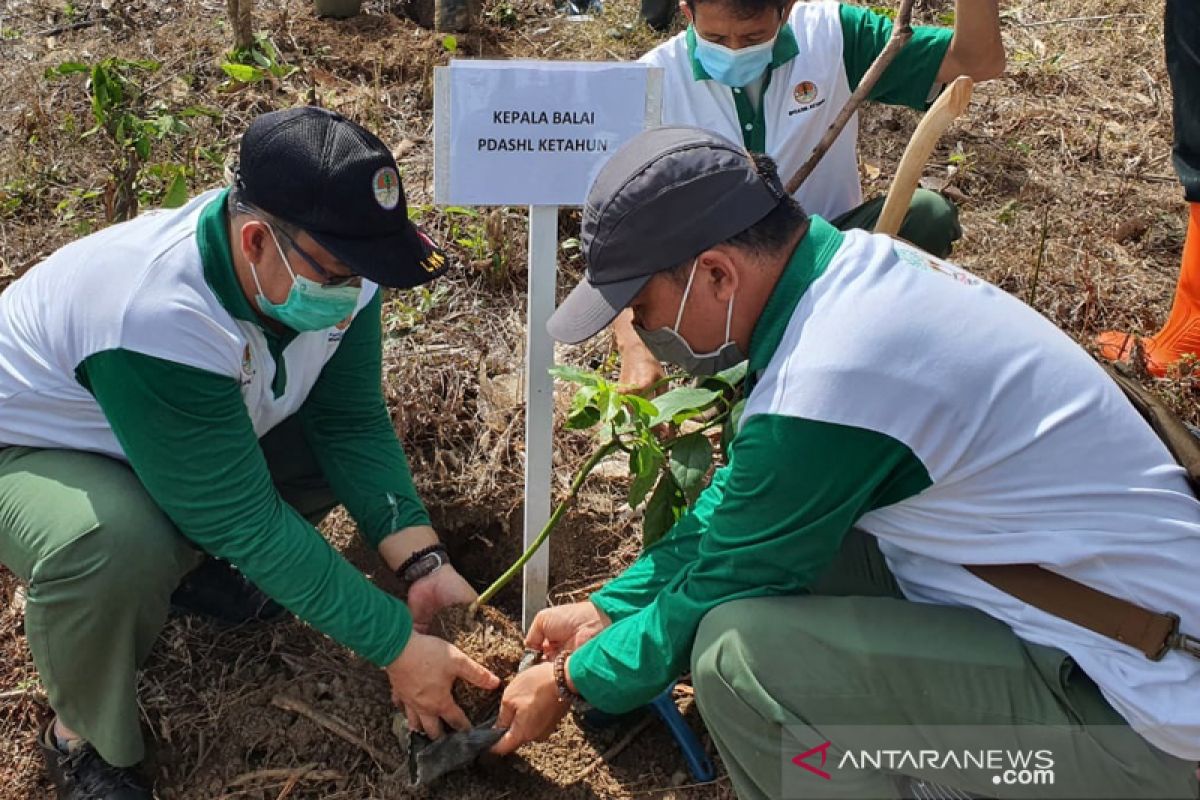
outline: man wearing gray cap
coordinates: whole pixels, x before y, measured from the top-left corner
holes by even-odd
[[[993,796],[1194,797],[1200,745],[1200,661],[1176,638],[1153,659],[1136,649],[1022,601],[977,576],[978,565],[1036,564],[1128,602],[1177,615],[1183,634],[1200,632],[1200,606],[1192,571],[1200,559],[1200,508],[1179,465],[1096,363],[1057,328],[1024,304],[967,272],[890,237],[838,229],[804,211],[784,193],[771,160],[697,128],[659,128],[640,135],[615,154],[595,179],[584,210],[582,237],[588,273],[549,322],[554,337],[574,343],[595,335],[626,307],[655,355],[701,375],[749,358],[746,405],[725,466],[669,534],[587,601],[543,611],[526,642],[553,660],[519,675],[506,690],[498,725],[508,729],[496,750],[503,753],[551,731],[576,695],[606,712],[623,713],[648,702],[690,667],[699,708],[740,797],[895,797],[897,775]]]

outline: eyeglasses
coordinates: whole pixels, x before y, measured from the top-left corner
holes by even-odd
[[[321,286],[333,288],[355,285],[361,285],[361,276],[354,274],[341,274],[333,273],[323,266],[311,255],[300,247],[294,238],[258,209],[241,202],[234,203],[239,211],[255,214],[261,217],[266,224],[270,226],[272,231],[283,237],[291,249],[300,254],[321,279]]]
[[[281,228],[273,225],[273,229],[286,240],[290,248],[301,255],[308,264],[318,275],[322,279],[320,282],[322,286],[333,288],[361,284],[361,276],[354,274],[336,274],[321,266],[314,257],[301,248],[293,237]]]

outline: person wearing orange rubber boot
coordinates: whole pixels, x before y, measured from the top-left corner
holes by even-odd
[[[1173,161],[1184,188],[1190,216],[1176,292],[1167,322],[1159,333],[1141,341],[1148,371],[1159,378],[1165,376],[1168,368],[1186,354],[1200,355],[1200,4],[1192,0],[1167,0],[1164,21],[1164,39],[1167,68],[1173,91],[1174,142]],[[1129,359],[1136,338],[1124,332],[1105,332],[1098,337],[1101,355],[1110,360]]]

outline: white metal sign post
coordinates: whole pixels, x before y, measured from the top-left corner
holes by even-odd
[[[631,136],[661,120],[661,70],[634,63],[457,60],[434,71],[435,203],[455,205],[529,205],[528,297],[525,377],[526,429],[523,537],[527,548],[549,519],[551,507],[553,383],[548,371],[554,361],[553,344],[545,328],[555,304],[558,207],[583,205],[588,187],[606,159]],[[524,567],[522,622],[527,630],[535,614],[546,606],[550,549],[546,546]]]

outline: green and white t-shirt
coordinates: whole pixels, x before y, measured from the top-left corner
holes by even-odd
[[[298,414],[307,440],[329,483],[371,544],[404,527],[429,523],[386,409],[381,390],[381,292],[365,282],[356,313],[334,327],[314,332],[277,334],[262,326],[237,282],[230,253],[224,192],[212,191],[176,210],[148,213],[66,245],[0,293],[0,444],[97,452],[128,462],[153,498],[187,538],[206,551],[229,560],[266,593],[317,628],[381,666],[395,659],[407,641],[412,623],[405,604],[375,587],[278,495],[257,440],[286,418]]]
[[[685,670],[697,626],[707,611],[731,599],[801,593],[830,563],[852,525],[874,534],[903,592],[910,600],[978,608],[1005,623],[1026,641],[1062,648],[1095,681],[1111,704],[1152,744],[1183,759],[1200,758],[1200,662],[1176,651],[1155,663],[1133,650],[1030,606],[972,575],[961,564],[1036,563],[1146,607],[1178,612],[1185,631],[1200,631],[1200,600],[1194,574],[1200,559],[1200,505],[1170,453],[1093,359],[1039,313],[968,272],[885,236],[839,231],[815,217],[757,322],[749,349],[752,386],[727,464],[670,533],[592,598],[615,623],[578,650],[569,663],[582,696],[606,711],[621,712],[647,701]]]
[[[664,68],[662,123],[672,125],[689,125],[712,130],[754,151],[768,154],[776,161],[782,179],[786,182],[807,159],[890,36],[892,21],[865,9],[835,2],[797,2],[778,36],[758,103],[752,102],[746,90],[730,88],[710,78],[695,57],[695,30],[691,27],[642,56],[639,61]],[[915,26],[912,38],[870,93],[871,100],[925,109],[935,88],[934,82],[952,37],[950,29]],[[857,161],[857,118],[856,114],[795,197],[808,212],[832,219],[862,203]]]

